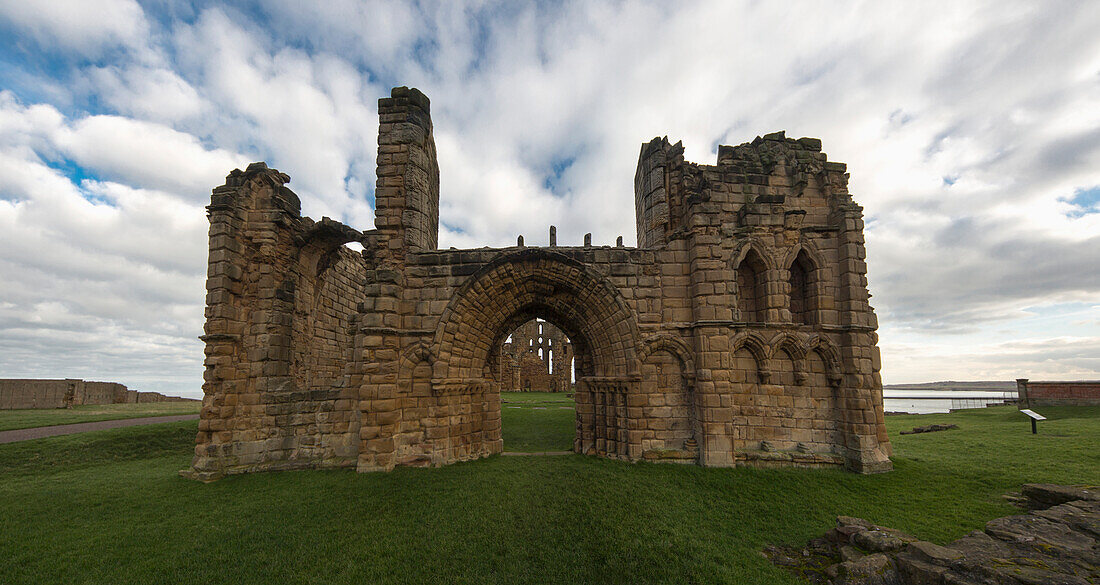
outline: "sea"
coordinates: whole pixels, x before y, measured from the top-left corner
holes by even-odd
[[[883,389],[884,407],[885,412],[916,414],[946,413],[953,410],[985,407],[1015,401],[1017,397],[1016,388],[991,390],[916,388],[912,387],[894,388],[888,386]]]

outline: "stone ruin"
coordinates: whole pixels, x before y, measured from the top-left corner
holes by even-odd
[[[534,319],[518,327],[505,342],[501,350],[499,370],[501,374],[499,391],[572,392],[571,370],[573,365],[573,354],[572,345],[564,333],[550,323],[538,319]]]
[[[204,398],[193,466],[183,474],[204,481],[235,473],[282,469],[355,467],[359,472],[392,470],[395,466],[437,466],[501,453],[502,342],[519,326],[539,317],[561,330],[570,339],[575,360],[576,453],[633,461],[649,459],[711,466],[842,466],[861,473],[888,471],[891,451],[884,424],[876,318],[868,301],[862,210],[850,197],[845,164],[828,161],[817,139],[771,134],[739,146],[720,146],[714,166],[686,162],[682,145],[659,137],[642,146],[634,179],[638,247],[584,245],[531,247],[438,250],[439,176],[428,100],[420,91],[401,87],[379,102],[375,229],[362,232],[328,218],[304,218],[287,175],[258,162],[231,173],[210,199]],[[352,241],[363,245],[361,253],[344,246]]]
[[[76,406],[191,401],[192,399],[169,396],[156,392],[130,390],[121,383],[88,381],[77,379],[0,379],[0,410],[17,409],[46,409],[69,408]]]

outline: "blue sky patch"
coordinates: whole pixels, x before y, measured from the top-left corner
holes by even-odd
[[[461,234],[465,234],[466,230],[460,226],[448,222],[441,219],[440,222],[441,227],[453,233]]]
[[[97,174],[69,159],[54,160],[47,163],[50,168],[58,171],[65,176],[74,184],[80,186],[84,180],[89,180],[98,182],[102,180]]]
[[[1073,196],[1065,200],[1069,203],[1077,208],[1066,214],[1072,218],[1076,218],[1095,213],[1100,213],[1100,184],[1087,189],[1080,189],[1076,191]]]
[[[574,163],[577,159],[577,154],[572,156],[556,158],[552,163],[550,172],[546,177],[544,181],[544,188],[556,194],[558,190],[562,176]]]

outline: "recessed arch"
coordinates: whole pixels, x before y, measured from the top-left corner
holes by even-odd
[[[828,264],[812,242],[807,241],[805,242],[800,242],[791,248],[785,256],[781,267],[789,270],[797,258],[800,254],[806,256],[815,269],[822,269]]]
[[[820,323],[822,319],[820,312],[829,279],[825,266],[827,266],[820,254],[810,242],[796,244],[789,252],[783,262],[787,278],[788,306],[791,322],[800,325],[812,325]]]
[[[684,369],[684,376],[688,379],[694,379],[695,373],[695,365],[692,356],[693,352],[684,340],[680,337],[665,333],[648,336],[643,345],[640,358],[643,361],[656,351],[662,350],[667,351],[679,359]]]
[[[759,334],[750,331],[748,332],[743,332],[735,336],[730,345],[730,352],[733,354],[742,349],[746,350],[753,356],[757,369],[757,376],[761,383],[767,383],[768,379],[770,351],[768,344]]]
[[[737,305],[741,321],[750,322],[767,322],[768,275],[770,271],[766,262],[754,247],[747,247],[743,255],[734,270],[735,276]]]
[[[806,345],[807,350],[815,352],[820,356],[825,366],[828,379],[831,385],[835,386],[840,384],[843,378],[843,373],[841,370],[841,358],[839,350],[833,342],[824,336],[818,335],[813,335],[807,340]]]
[[[807,351],[804,340],[795,334],[788,331],[783,331],[775,335],[769,344],[772,353],[781,349],[786,351],[793,359],[800,360],[805,358]]]

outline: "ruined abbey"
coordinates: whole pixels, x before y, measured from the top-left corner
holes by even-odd
[[[848,194],[845,164],[827,161],[819,140],[771,134],[739,146],[720,146],[713,166],[686,162],[681,145],[659,138],[642,146],[634,181],[638,246],[566,246],[438,250],[439,177],[428,99],[416,89],[397,88],[379,103],[375,229],[360,231],[332,220],[304,218],[286,175],[258,162],[233,172],[211,195],[204,398],[193,465],[182,473],[203,481],[234,473],[283,469],[353,467],[361,471],[384,471],[399,466],[437,466],[502,452],[500,391],[513,383],[503,355],[509,334],[538,317],[569,337],[576,402],[575,452],[618,459],[690,462],[705,466],[840,466],[863,473],[890,470],[890,446],[884,426],[875,316],[868,302],[862,210]]]
[[[563,332],[551,324],[540,319],[534,319],[518,327],[505,342],[501,351],[499,370],[501,374],[500,391],[572,392],[571,372],[574,357],[571,344]]]

